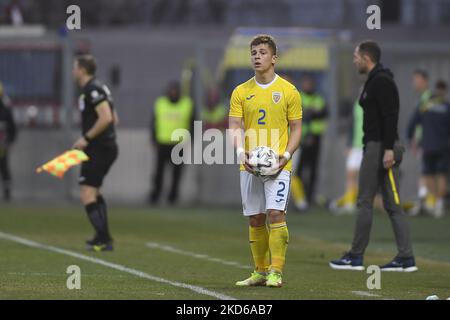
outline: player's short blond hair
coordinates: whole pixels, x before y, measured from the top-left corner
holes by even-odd
[[[250,43],[250,49],[254,46],[256,46],[262,44],[267,44],[271,50],[273,54],[273,55],[277,55],[277,47],[274,39],[272,36],[265,34],[262,34],[255,36]]]

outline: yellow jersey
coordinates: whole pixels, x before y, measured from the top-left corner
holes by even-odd
[[[230,111],[229,116],[243,119],[245,134],[245,151],[249,152],[258,146],[268,146],[281,155],[286,151],[289,137],[289,121],[294,120],[298,120],[302,118],[301,96],[296,87],[276,74],[274,79],[271,83],[265,84],[258,84],[254,77],[236,87],[232,94],[230,102]],[[291,159],[283,169],[291,171],[292,167]],[[241,170],[245,169],[241,164]]]

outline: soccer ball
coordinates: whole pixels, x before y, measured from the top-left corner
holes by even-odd
[[[276,168],[278,164],[278,159],[277,155],[274,150],[266,146],[259,146],[254,149],[250,152],[249,159],[249,163],[257,174],[261,176],[270,176],[274,174],[274,168]]]

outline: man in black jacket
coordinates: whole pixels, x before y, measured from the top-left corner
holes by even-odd
[[[393,271],[410,272],[417,271],[406,216],[402,210],[399,197],[398,182],[399,165],[402,158],[403,148],[397,144],[398,136],[397,127],[399,112],[399,97],[397,87],[393,79],[393,74],[380,64],[381,51],[377,43],[370,41],[365,41],[357,46],[354,53],[354,62],[360,74],[368,74],[359,102],[363,109],[363,134],[364,154],[360,169],[359,184],[359,191],[357,205],[358,212],[351,250],[340,259],[331,261],[330,265],[333,269],[354,270],[364,270],[363,261],[363,255],[369,241],[373,215],[373,204],[376,193],[380,188],[383,199],[384,208],[388,212],[394,231],[398,252],[397,256],[389,263],[381,267],[381,271]]]
[[[5,201],[9,201],[11,196],[11,175],[8,160],[8,155],[10,147],[14,142],[16,137],[16,127],[13,116],[11,110],[8,105],[8,99],[5,94],[4,96],[3,87],[0,82],[0,172],[2,180],[3,188],[3,197]]]

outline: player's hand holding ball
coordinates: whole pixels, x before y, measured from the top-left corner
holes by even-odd
[[[245,151],[242,147],[241,147],[236,150],[238,162],[243,165],[246,171],[252,174],[256,174],[255,173],[252,166],[250,165],[249,160],[249,153]]]
[[[284,156],[280,156],[276,154],[274,150],[268,147],[264,146],[259,146],[250,152],[248,163],[255,175],[268,178],[277,175],[280,171],[287,163],[289,159]]]

